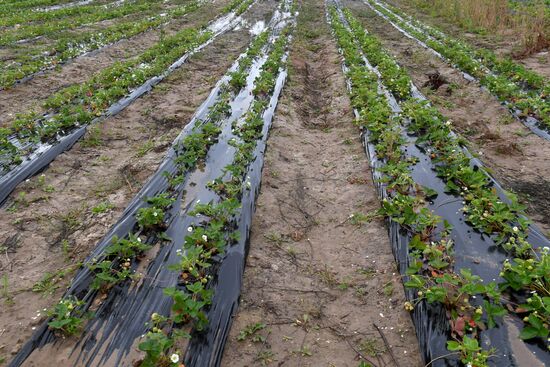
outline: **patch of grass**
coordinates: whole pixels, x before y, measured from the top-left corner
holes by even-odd
[[[519,130],[514,131],[514,134],[521,137],[525,137],[531,134],[531,132],[527,130],[521,129],[517,129]]]
[[[102,132],[99,126],[92,126],[88,131],[88,133],[81,143],[81,146],[85,148],[97,147],[102,145],[103,143],[102,136]]]
[[[318,270],[317,273],[321,281],[322,282],[330,286],[334,286],[338,284],[339,284],[339,282],[336,276],[335,272],[331,271],[326,264],[325,265],[324,269]]]
[[[168,91],[170,87],[170,86],[165,83],[159,83],[154,87],[155,91],[158,91],[160,93],[164,93]]]
[[[371,357],[376,357],[381,355],[385,352],[385,348],[379,344],[379,343],[376,339],[372,338],[367,338],[363,340],[362,341],[359,346],[359,350],[363,353],[364,353]]]
[[[504,125],[508,125],[514,122],[514,118],[511,115],[507,114],[502,116],[498,119],[498,123]]]
[[[460,84],[453,82],[452,82],[448,84],[447,89],[448,93],[452,94],[456,91],[462,88]]]
[[[70,254],[71,246],[69,240],[65,239],[64,238],[61,242],[61,246],[63,255],[64,255],[65,261],[68,261],[70,258]]]
[[[393,282],[389,281],[391,282],[386,283],[383,288],[383,291],[386,296],[389,297],[393,294],[394,290],[394,287]]]
[[[303,345],[297,352],[303,357],[308,357],[313,355],[313,354],[309,346]]]
[[[354,212],[356,213],[351,214],[349,218],[350,218],[350,222],[352,225],[359,226],[370,222],[374,218],[378,215],[375,213],[364,214],[359,212]]]
[[[430,99],[436,104],[450,110],[450,109],[454,109],[456,106],[457,105],[449,100],[450,99],[440,97],[434,94],[433,94]]]
[[[10,212],[15,212],[20,208],[24,207],[28,207],[30,203],[29,202],[27,198],[27,194],[25,191],[21,191],[14,200],[13,204],[7,209]]]
[[[42,293],[44,297],[51,295],[60,287],[60,283],[67,275],[71,273],[80,266],[80,264],[76,264],[67,268],[58,270],[58,271],[51,273],[47,273],[43,276],[41,280],[34,284],[31,291],[38,293]]]
[[[357,269],[357,273],[358,273],[365,276],[365,277],[369,279],[373,278],[376,274],[376,270],[374,268],[370,267],[365,267],[367,268],[363,268]]]
[[[98,214],[105,213],[109,211],[114,208],[114,205],[108,201],[105,201],[100,203],[91,209],[92,213],[96,215]]]
[[[237,335],[237,340],[239,341],[243,341],[250,337],[253,342],[264,342],[266,341],[266,337],[258,334],[257,333],[261,330],[265,329],[266,325],[266,324],[258,322],[259,323],[255,323],[247,325],[244,329],[240,331],[238,337]]]
[[[71,209],[71,210],[64,214],[60,215],[60,219],[62,223],[62,224],[67,232],[74,232],[81,224],[80,217],[81,213],[81,209]]]
[[[283,243],[288,242],[290,242],[284,237],[285,236],[275,232],[271,232],[266,235],[263,236],[269,241],[277,245],[279,247],[281,247]]]
[[[351,278],[349,277],[345,277],[338,285],[338,287],[339,289],[344,291],[350,288],[351,284]]]
[[[271,349],[267,349],[257,353],[256,359],[262,366],[266,366],[270,364],[271,363],[276,361],[275,355]]]
[[[0,294],[4,300],[4,301],[7,305],[11,305],[15,303],[14,302],[12,295],[10,294],[9,287],[9,282],[7,274],[4,274],[1,279],[1,287]]]
[[[136,157],[142,157],[152,150],[154,147],[154,143],[152,140],[148,140],[148,141],[139,146],[136,153]]]
[[[368,294],[368,290],[364,287],[356,287],[355,290],[355,296],[361,299],[364,297]]]

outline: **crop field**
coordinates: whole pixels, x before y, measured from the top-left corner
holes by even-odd
[[[250,367],[255,366],[412,367],[550,367],[550,2],[539,0],[0,0],[0,366]]]

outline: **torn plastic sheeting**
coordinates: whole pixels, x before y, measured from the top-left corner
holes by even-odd
[[[470,74],[459,69],[459,67],[453,63],[447,58],[440,53],[433,49],[425,43],[415,37],[395,23],[391,19],[374,7],[366,0],[362,0],[365,5],[366,5],[378,15],[390,23],[398,31],[408,38],[414,41],[427,50],[459,71],[467,81],[475,81],[481,85],[481,89],[491,94],[493,94],[486,87],[480,84],[479,80]],[[550,134],[547,130],[540,128],[541,124],[539,120],[531,116],[524,116],[522,111],[512,107],[508,102],[499,102],[508,108],[514,117],[515,117],[526,126],[534,133],[538,136],[547,140],[550,140]],[[383,4],[377,1],[376,3],[387,11],[390,12],[402,21],[406,23],[417,31],[426,34],[423,30],[416,27],[405,20],[399,15],[394,13]],[[429,35],[425,35],[431,40],[435,42],[441,43],[440,41],[435,39]],[[493,76],[495,75],[492,71],[488,70],[488,74]]]
[[[174,71],[186,62],[189,57],[198,52],[211,43],[219,36],[233,28],[241,21],[242,17],[232,12],[210,23],[207,29],[215,29],[215,33],[205,42],[175,61],[165,72],[158,76],[152,77],[139,87],[132,91],[129,96],[123,98],[109,107],[104,115],[94,120],[88,125],[76,128],[67,134],[62,136],[53,144],[43,144],[39,145],[34,153],[24,159],[22,163],[0,177],[0,205],[4,202],[15,188],[18,185],[26,179],[40,172],[50,164],[56,157],[72,147],[85,133],[88,126],[99,123],[108,117],[116,115],[140,97],[152,90],[153,87],[159,83]]]
[[[165,268],[167,263],[175,263],[177,259],[176,249],[180,248],[183,244],[185,229],[194,224],[197,218],[179,215],[180,210],[187,211],[196,201],[207,202],[216,198],[214,194],[208,190],[194,191],[193,188],[204,187],[207,182],[220,175],[224,167],[231,162],[234,149],[228,143],[231,133],[231,123],[246,111],[252,100],[253,82],[266,58],[265,56],[256,60],[248,78],[247,88],[239,93],[231,105],[233,113],[230,119],[225,122],[223,136],[218,144],[214,145],[208,154],[206,169],[202,171],[196,170],[186,181],[186,197],[183,203],[181,193],[170,211],[171,222],[165,234],[174,239],[173,243],[161,247],[159,252],[149,266],[143,283],[135,287],[115,287],[96,312],[96,316],[87,326],[82,338],[71,353],[71,358],[76,358],[79,365],[100,365],[108,361],[118,349],[116,360],[120,362],[122,358],[134,344],[135,340],[147,330],[145,324],[153,313],[170,314],[171,300],[163,295],[163,288],[168,284],[177,284],[178,273]],[[139,208],[144,206],[143,199],[166,189],[167,183],[162,173],[166,171],[173,172],[171,160],[175,155],[172,149],[169,156],[157,172],[127,208],[122,219],[100,243],[86,262],[100,256],[115,234],[122,238],[133,229],[135,224],[134,214]],[[53,334],[44,323],[9,366],[17,366],[24,362],[36,348],[40,348],[54,340]],[[72,294],[86,301],[89,308],[97,292],[89,292],[88,288],[94,275],[85,266],[76,276],[67,294]],[[221,82],[229,78],[225,76],[195,116],[194,121],[198,121],[205,116],[210,106],[214,104]],[[193,124],[189,124],[184,131],[189,131]],[[237,63],[229,70],[235,71]],[[239,288],[233,298],[238,298]],[[124,317],[132,314],[132,318]],[[245,213],[242,218],[248,218]]]
[[[418,157],[419,161],[412,169],[412,177],[416,183],[437,190],[438,196],[427,206],[430,210],[448,221],[453,227],[451,238],[455,244],[454,251],[455,269],[470,268],[474,274],[487,281],[499,279],[500,265],[506,257],[506,253],[498,249],[492,239],[476,231],[466,223],[460,213],[462,197],[445,194],[445,182],[438,177],[433,169],[428,155],[415,145],[415,138],[408,135],[403,130],[403,136],[407,143],[404,155]],[[518,366],[542,364],[550,364],[550,355],[543,346],[533,343],[514,342],[510,339],[509,332],[512,323],[517,322],[508,317],[507,321],[497,323],[498,327],[482,332],[480,339],[484,348],[496,347],[500,354],[490,359],[490,366]],[[429,363],[434,358],[449,354],[446,344],[450,330],[445,310],[441,305],[431,304],[423,301],[415,307],[412,315],[424,360]],[[390,241],[401,274],[405,274],[410,260],[407,246],[412,237],[397,223],[388,219]],[[379,181],[383,174],[378,170],[385,164],[376,157],[375,145],[370,143],[369,134],[365,129],[363,133],[363,142],[372,170],[373,180],[382,199],[389,197],[384,184]],[[550,243],[533,224],[530,228],[528,240],[535,247],[546,246]],[[459,366],[460,363],[456,357],[434,361],[432,366]],[[388,101],[394,113],[400,112],[398,102],[390,95]],[[503,199],[507,200],[501,186],[491,177],[495,188]],[[404,289],[408,300],[415,299],[416,292],[411,289]],[[379,72],[364,59],[366,66],[380,77]],[[379,88],[387,97],[389,93],[379,80]],[[425,99],[413,85],[416,98]],[[481,166],[481,162],[476,159],[471,164]],[[516,353],[522,345],[526,346],[521,353]],[[358,111],[354,111],[356,117],[360,117]],[[521,355],[522,360],[514,360]]]

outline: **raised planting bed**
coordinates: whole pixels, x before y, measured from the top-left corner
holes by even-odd
[[[0,88],[8,89],[17,83],[23,83],[39,72],[54,68],[74,58],[99,49],[123,39],[127,39],[151,29],[164,25],[174,19],[184,16],[201,8],[202,2],[192,1],[185,4],[137,21],[133,20],[114,24],[101,29],[84,32],[77,35],[72,34],[58,37],[53,45],[42,47],[37,47],[16,57],[0,63]]]
[[[87,82],[65,88],[49,97],[43,105],[48,112],[42,116],[38,116],[33,112],[19,115],[9,127],[0,129],[0,203],[4,201],[15,187],[22,181],[40,171],[61,153],[68,149],[83,136],[89,124],[99,123],[105,118],[116,114],[150,90],[176,69],[186,62],[190,56],[204,48],[220,35],[235,27],[242,18],[236,13],[244,11],[238,8],[228,7],[225,13],[210,23],[201,27],[185,29],[159,42],[134,59],[121,63],[117,63],[92,76]],[[238,7],[246,3],[246,10],[252,5],[252,0],[240,0]]]
[[[232,319],[237,307],[249,233],[255,200],[259,190],[265,145],[272,118],[286,77],[285,64],[294,15],[291,2],[285,1],[274,14],[265,31],[259,34],[219,82],[174,143],[160,167],[130,204],[119,221],[99,243],[75,277],[63,298],[49,313],[50,317],[37,331],[9,366],[18,366],[31,358],[36,360],[52,353],[67,353],[67,358],[75,364],[97,365],[176,366],[183,362],[187,366],[218,366]],[[69,335],[74,335],[73,339],[64,339]]]
[[[121,3],[113,2],[105,4],[92,4],[84,6],[71,8],[65,8],[48,12],[38,12],[30,11],[22,13],[13,13],[8,16],[0,18],[0,27],[4,27],[0,33],[0,46],[6,46],[30,41],[37,37],[50,36],[60,31],[64,31],[106,20],[115,19],[134,14],[139,14],[143,15],[151,11],[157,11],[162,9],[162,3],[156,1],[152,2],[144,0],[138,0]]]
[[[379,0],[363,0],[375,13],[387,21],[404,35],[432,52],[438,57],[448,62],[454,67],[462,71],[465,78],[469,80],[476,80],[502,103],[506,105],[512,114],[539,136],[546,139],[550,139],[550,84],[546,78],[531,71],[509,59],[499,58],[490,51],[485,49],[475,49],[458,40],[450,38],[440,31],[424,24],[403,13],[399,9]]]
[[[365,147],[382,200],[381,214],[388,219],[390,236],[398,266],[404,278],[408,302],[404,305],[412,314],[425,362],[437,366],[515,366],[549,364],[548,323],[550,315],[549,272],[549,241],[526,218],[514,195],[504,191],[486,171],[480,161],[471,156],[460,138],[453,133],[451,124],[429,104],[412,83],[408,75],[383,48],[377,39],[366,32],[355,18],[336,3],[329,11],[329,17],[343,55],[357,121],[363,130]]]

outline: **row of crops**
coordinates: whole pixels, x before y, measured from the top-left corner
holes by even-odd
[[[365,131],[365,143],[383,201],[380,212],[389,220],[391,239],[408,292],[409,302],[404,306],[412,312],[426,361],[447,356],[432,364],[447,365],[448,361],[459,360],[465,365],[484,366],[494,363],[499,366],[514,364],[512,342],[506,333],[507,323],[524,323],[520,336],[544,363],[548,363],[550,302],[548,290],[550,255],[549,242],[526,218],[517,198],[501,189],[477,160],[472,157],[452,130],[452,124],[426,101],[411,81],[409,76],[384,49],[379,40],[366,32],[349,11],[332,6],[329,12],[332,25],[344,58],[350,85],[350,92],[358,123]],[[478,264],[471,265],[471,257],[479,258]],[[494,254],[493,248],[499,248],[501,253]],[[534,361],[523,360],[518,365]]]
[[[271,121],[286,77],[285,64],[295,11],[289,1],[281,3],[264,30],[252,40],[247,50],[237,59],[196,112],[192,120],[174,142],[164,161],[131,203],[120,220],[96,247],[77,274],[63,298],[49,313],[49,318],[34,335],[12,362],[15,367],[35,358],[52,344],[67,337],[77,335],[81,342],[74,347],[74,364],[95,364],[112,358],[117,365],[136,347],[144,353],[138,366],[175,366],[182,362],[188,365],[202,366],[219,364],[232,313],[238,302],[241,275],[244,270],[245,250],[256,196],[259,190],[263,154]],[[251,2],[233,2],[226,10],[233,16],[245,12]],[[147,256],[150,260],[143,278],[136,278],[136,270]],[[212,34],[204,32],[204,37],[211,40]]]
[[[9,364],[18,367],[69,345],[68,362],[73,365],[127,365],[131,359],[133,366],[218,366],[238,303],[256,197],[259,193],[264,153],[272,120],[287,76],[286,67],[298,5],[291,0],[281,0],[267,25],[254,35],[247,48],[222,77],[169,148],[163,161],[85,260],[60,300],[47,313],[47,317]],[[352,105],[381,201],[380,215],[387,219],[389,237],[406,290],[405,308],[411,312],[425,362],[434,366],[505,366],[550,364],[550,242],[526,216],[525,209],[466,148],[466,141],[454,132],[453,123],[433,107],[387,50],[338,0],[329,0],[326,7],[327,17],[340,50]],[[21,182],[41,171],[83,137],[86,131],[134,103],[205,47],[238,26],[256,0],[233,0],[214,18],[165,35],[138,55],[115,63],[90,76],[84,82],[63,87],[46,98],[35,110],[24,111],[0,126],[0,203],[6,201]],[[0,93],[6,93],[38,74],[88,53],[203,11],[211,3],[202,0],[128,1],[8,0],[0,5],[0,46],[14,50],[28,44],[30,49],[0,61]],[[380,0],[363,0],[364,5],[408,37],[447,61],[507,105],[513,115],[547,140],[550,110],[548,80],[518,64],[449,37]],[[530,353],[516,353],[518,344]]]
[[[407,37],[412,39],[452,65],[461,70],[468,79],[477,81],[508,107],[513,114],[540,136],[546,139],[550,139],[548,132],[550,124],[550,85],[548,79],[507,58],[498,57],[491,50],[474,48],[458,40],[448,36],[439,30],[425,24],[404,13],[399,9],[379,0],[366,0],[363,2]]]
[[[104,118],[118,113],[161,81],[189,58],[193,54],[236,25],[239,21],[239,16],[252,4],[252,0],[234,1],[224,9],[222,16],[215,21],[194,27],[185,28],[171,36],[165,37],[136,57],[126,61],[116,63],[91,76],[87,81],[66,87],[54,93],[42,103],[43,115],[33,111],[20,114],[8,125],[0,129],[0,202],[4,201],[17,184],[42,169],[66,149],[72,146],[85,133],[87,125],[98,122]],[[199,11],[201,7],[194,5],[188,11]]]
[[[17,83],[23,82],[40,72],[54,68],[73,59],[117,42],[169,24],[173,21],[180,19],[204,6],[206,1],[188,1],[173,0],[165,2],[133,1],[103,5],[93,4],[87,12],[81,7],[75,7],[72,13],[64,14],[57,12],[38,13],[31,11],[13,14],[11,21],[6,17],[5,22],[14,22],[19,26],[5,29],[0,34],[0,46],[12,51],[10,56],[0,60],[0,89],[9,89]],[[247,6],[241,6],[239,2],[229,3],[226,11],[235,10],[238,16]],[[22,40],[35,40],[30,46],[27,41],[21,46]],[[32,20],[28,13],[33,13],[36,20]],[[112,21],[103,26],[104,21]]]
[[[199,2],[187,2],[168,9],[163,13],[159,13],[159,7],[148,4],[147,12],[138,11],[134,16],[125,21],[118,21],[111,25],[97,29],[92,27],[76,34],[65,32],[53,32],[49,34],[42,33],[41,35],[46,35],[52,40],[43,44],[39,44],[31,48],[25,46],[25,52],[16,53],[10,58],[0,62],[0,88],[10,88],[15,84],[31,77],[36,73],[47,70],[85,54],[121,40],[129,38],[149,30],[166,24],[171,20],[180,18],[195,10],[199,7]],[[122,14],[114,14],[113,17],[120,17]],[[10,45],[14,47],[13,40]],[[72,19],[68,24],[73,24]],[[136,21],[135,17],[140,17]],[[49,26],[51,22],[47,21]]]

